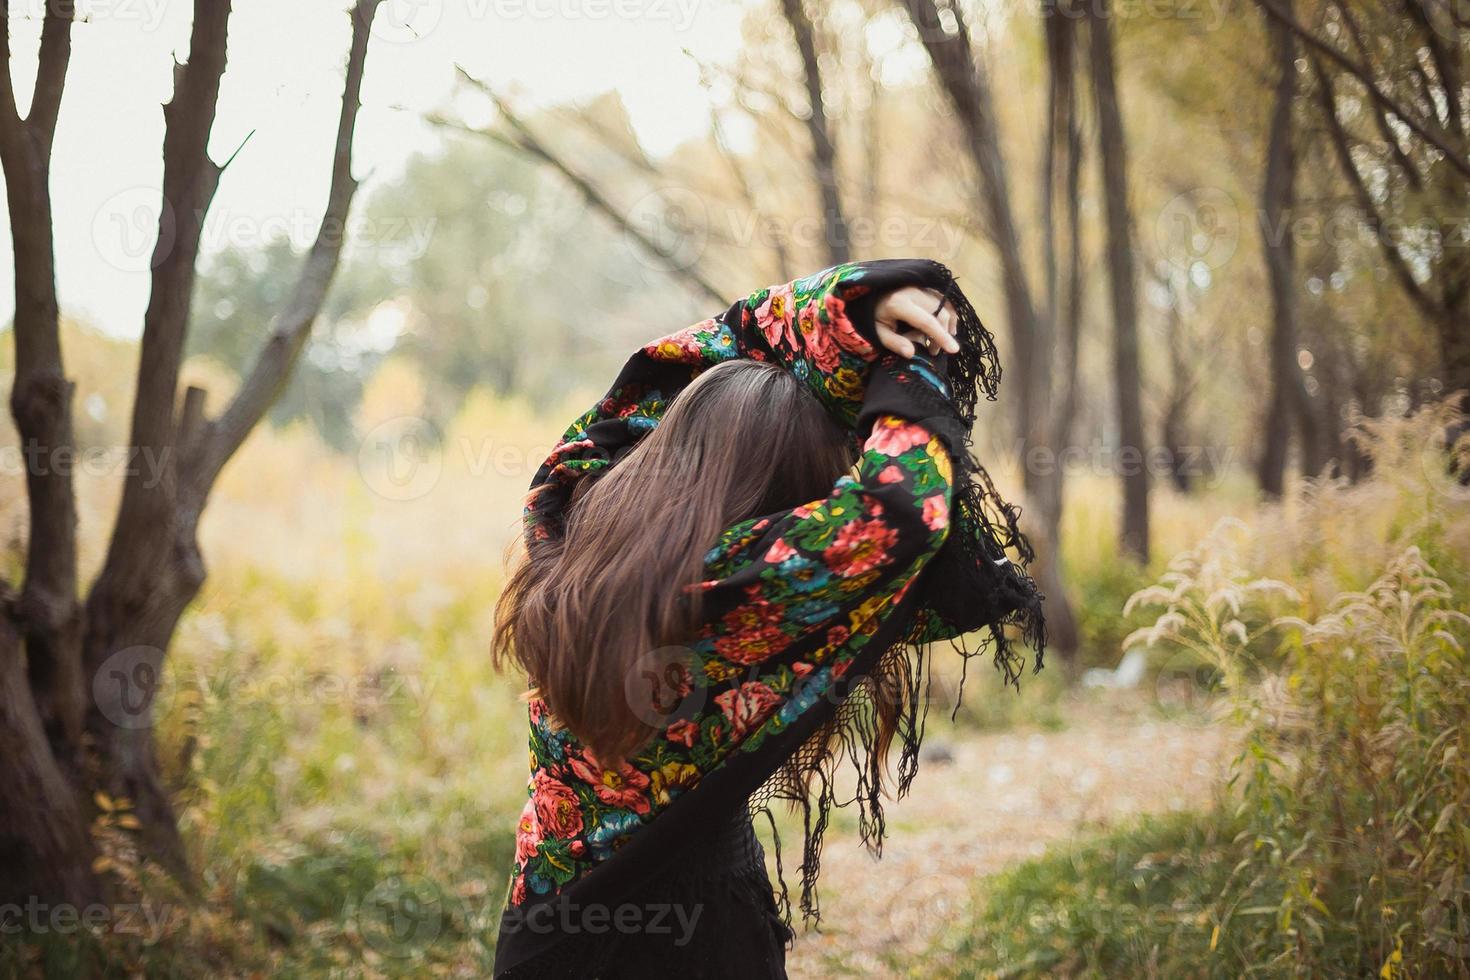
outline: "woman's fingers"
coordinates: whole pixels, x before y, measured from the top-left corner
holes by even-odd
[[[958,329],[958,314],[940,291],[912,286],[898,290],[883,299],[877,312],[877,322],[879,338],[884,347],[904,357],[912,357],[920,344],[933,355],[941,351],[958,352],[959,344],[955,337]]]
[[[913,342],[886,325],[879,324],[877,330],[879,339],[885,348],[902,357],[909,358],[915,354],[915,347]]]
[[[936,290],[926,289],[925,291],[937,305],[935,315],[950,334],[953,335],[957,333],[958,325],[958,316],[956,311],[945,295]]]
[[[949,328],[947,328],[931,310],[924,308],[908,296],[896,297],[890,311],[897,320],[901,320],[912,328],[927,336],[928,339],[937,343],[940,349],[953,353],[959,352],[959,344]]]
[[[910,330],[901,335],[917,345],[923,345],[930,355],[937,355],[940,351],[939,342],[933,338],[926,335],[916,330]]]

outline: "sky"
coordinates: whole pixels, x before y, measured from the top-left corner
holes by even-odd
[[[422,120],[422,114],[451,106],[457,64],[526,108],[617,90],[646,149],[657,156],[707,129],[709,106],[695,63],[727,61],[739,42],[742,0],[384,0],[374,25],[355,144],[355,171],[368,195],[375,181],[391,180],[411,154],[433,147],[439,137]],[[170,96],[172,58],[186,59],[192,4],[186,0],[77,0],[79,17],[51,166],[59,295],[63,312],[115,336],[137,337],[148,297],[148,260],[156,233],[161,177],[162,105]],[[350,29],[344,0],[236,0],[231,18],[227,68],[211,142],[212,157],[221,163],[244,144],[224,175],[206,227],[205,251],[252,245],[284,230],[301,246],[313,239],[325,198]],[[22,112],[28,111],[44,0],[11,0],[12,75]],[[0,268],[12,265],[8,217],[0,207]],[[13,281],[0,276],[0,323],[13,313]],[[468,115],[479,108],[462,99],[456,107]]]

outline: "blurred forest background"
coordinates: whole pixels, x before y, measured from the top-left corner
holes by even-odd
[[[865,860],[845,812],[828,844],[823,930],[797,939],[793,976],[1464,976],[1470,973],[1470,619],[1470,506],[1464,393],[1470,385],[1470,15],[1457,0],[702,1],[736,25],[718,58],[689,53],[701,135],[653,152],[615,89],[552,104],[445,62],[451,94],[431,111],[398,105],[376,61],[440,25],[435,3],[362,0],[340,16],[337,129],[281,178],[331,186],[309,234],[221,244],[207,224],[214,187],[253,159],[210,140],[231,18],[228,2],[197,0],[165,117],[162,175],[145,210],[150,300],[140,328],[77,315],[56,299],[53,207],[79,173],[46,173],[53,138],[74,103],[107,94],[66,88],[70,32],[86,29],[86,3],[0,4],[11,37],[35,67],[0,79],[0,140],[15,270],[15,318],[0,335],[0,381],[13,410],[0,424],[0,906],[25,912],[0,940],[0,976],[486,975],[526,777],[519,681],[489,673],[490,615],[527,482],[566,423],[598,396],[636,345],[724,309],[735,297],[848,259],[918,255],[947,263],[1000,341],[1006,378],[975,439],[1037,544],[1055,650],[1016,693],[976,676],[952,722],[958,658],[940,668],[930,750],[880,866]],[[353,168],[353,137],[391,113],[411,113],[433,140],[387,167]],[[516,14],[482,4],[475,31],[514,31]],[[666,16],[652,0],[613,17]]]

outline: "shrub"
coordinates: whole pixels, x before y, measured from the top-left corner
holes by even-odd
[[[1216,812],[1144,824],[1029,863],[994,880],[968,945],[965,975],[1298,976],[1459,977],[1470,975],[1470,689],[1464,644],[1470,633],[1470,593],[1462,545],[1470,534],[1470,500],[1447,461],[1442,435],[1460,420],[1440,411],[1361,428],[1358,438],[1375,453],[1375,477],[1357,486],[1324,480],[1264,519],[1254,536],[1240,522],[1222,522],[1199,546],[1175,558],[1158,583],[1133,595],[1124,615],[1151,609],[1154,621],[1128,638],[1172,663],[1187,662],[1216,689],[1215,710],[1243,732],[1227,798]],[[1256,577],[1251,568],[1272,570],[1277,578]]]

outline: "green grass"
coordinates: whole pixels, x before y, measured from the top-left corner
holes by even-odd
[[[980,883],[976,898],[977,915],[973,922],[957,924],[921,963],[892,964],[911,976],[980,977],[1238,977],[1246,966],[1231,956],[1228,938],[1211,953],[1211,934],[1217,917],[1216,898],[1231,872],[1230,821],[1220,814],[1183,814],[1146,819],[1127,829],[1053,848],[1047,855]]]

